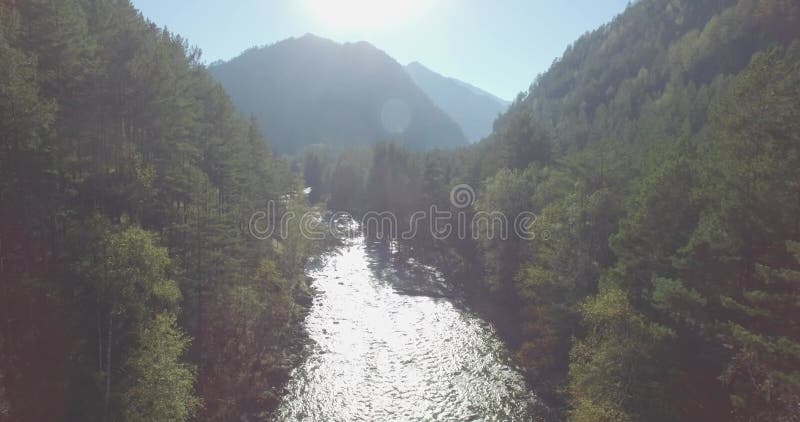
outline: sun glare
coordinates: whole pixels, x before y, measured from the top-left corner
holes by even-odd
[[[342,29],[352,29],[376,27],[384,27],[407,23],[421,13],[426,0],[308,0],[308,5],[316,17],[326,25]]]

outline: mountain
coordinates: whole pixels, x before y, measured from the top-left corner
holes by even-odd
[[[478,187],[476,210],[512,215],[521,210],[536,210],[535,226],[542,237],[525,244],[487,239],[452,249],[479,252],[454,259],[446,248],[435,266],[452,262],[477,263],[459,272],[478,275],[487,292],[503,292],[496,300],[518,319],[508,335],[520,344],[516,352],[539,397],[563,412],[569,421],[625,420],[634,421],[797,421],[800,399],[800,264],[800,24],[800,2],[793,0],[638,0],[609,23],[582,36],[495,121],[493,133],[466,153],[465,171],[440,187],[443,203],[450,185],[466,183]],[[443,171],[427,168],[427,187]]]
[[[461,127],[470,142],[475,142],[479,141],[491,133],[494,120],[497,116],[506,111],[510,103],[465,82],[438,74],[417,62],[412,62],[406,66],[406,70],[414,81],[431,99],[435,104],[451,116]]]
[[[729,75],[736,75],[747,66],[754,54],[773,46],[788,45],[800,35],[800,18],[796,2],[784,0],[714,0],[692,1],[647,0],[635,2],[612,21],[582,36],[566,49],[562,56],[531,84],[529,92],[513,104],[497,121],[496,140],[517,121],[531,117],[549,131],[557,141],[556,150],[561,152],[579,149],[599,140],[615,139],[634,144],[700,131],[705,121],[708,102],[721,91]]]
[[[504,309],[491,323],[512,343],[513,353],[540,399],[559,415],[542,420],[597,421],[797,421],[800,409],[800,125],[800,2],[796,0],[637,0],[612,21],[578,39],[494,123],[494,132],[481,142],[455,154],[433,153],[417,157],[390,148],[376,148],[371,165],[355,166],[339,158],[335,174],[364,173],[332,187],[331,205],[362,197],[369,206],[401,215],[436,204],[455,204],[455,192],[468,183],[474,215],[521,216],[535,209],[528,231],[504,238],[474,223],[465,234],[438,241],[423,232],[397,246],[459,282],[473,297]],[[362,180],[362,191],[337,197],[343,186],[360,186],[349,180]]]
[[[254,48],[227,62],[211,65],[209,70],[227,91],[241,112],[254,115],[274,150],[283,154],[296,153],[308,145],[323,144],[333,147],[371,144],[389,140],[417,149],[451,148],[466,145],[467,141],[457,123],[435,105],[407,74],[402,66],[385,53],[366,42],[340,44],[330,40],[308,34],[299,38],[291,38],[266,47]]]

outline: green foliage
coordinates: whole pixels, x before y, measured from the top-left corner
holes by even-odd
[[[0,333],[0,418],[13,420],[120,419],[182,420],[212,417],[196,403],[234,402],[229,414],[246,414],[234,396],[268,394],[261,383],[245,384],[220,396],[209,387],[220,382],[216,377],[243,377],[251,368],[237,367],[238,373],[216,374],[210,370],[226,360],[218,342],[208,341],[212,321],[233,321],[232,308],[211,305],[250,285],[255,270],[266,260],[281,262],[288,294],[260,297],[258,307],[292,308],[308,297],[301,267],[315,245],[299,242],[296,231],[285,244],[254,240],[247,229],[250,216],[268,202],[296,192],[297,181],[286,163],[272,157],[254,121],[242,121],[224,91],[213,81],[199,61],[199,51],[189,47],[186,41],[148,22],[127,1],[33,0],[0,3],[0,250],[0,319],[7,328]],[[260,312],[249,317],[266,333],[274,323],[287,333],[277,345],[256,344],[246,352],[264,362],[265,371],[294,364],[287,350],[299,344],[300,336],[286,328],[300,322],[296,311],[285,321]],[[246,412],[267,412],[274,402],[260,402]],[[269,389],[275,389],[283,380],[271,380]],[[162,370],[175,375],[164,382]],[[300,198],[291,207],[301,209]]]
[[[798,264],[790,251],[798,235],[798,196],[800,131],[797,125],[800,112],[794,100],[798,94],[798,48],[796,42],[790,49],[772,50],[756,55],[750,65],[737,77],[729,94],[721,100],[714,114],[715,135],[702,166],[702,183],[696,187],[693,194],[701,211],[697,227],[683,250],[687,286],[699,293],[703,300],[714,305],[698,316],[716,327],[714,331],[732,351],[720,376],[730,397],[736,420],[768,419],[784,420],[794,413],[798,390],[791,380],[798,362],[792,352],[800,335],[798,324],[792,316],[797,314],[798,284],[796,280]]]
[[[578,331],[580,317],[578,305],[582,300],[596,291],[599,277],[614,262],[606,239],[616,230],[621,209],[620,204],[630,169],[624,166],[625,154],[612,144],[599,144],[560,162],[556,168],[543,171],[533,197],[539,208],[535,225],[541,236],[532,242],[523,243],[522,271],[516,277],[517,294],[521,299],[522,336],[523,340],[519,354],[534,378],[543,377],[547,380],[540,385],[541,394],[556,398],[565,380],[569,358],[570,340]]]
[[[542,164],[547,162],[551,159],[552,135],[538,122],[532,116],[523,114],[512,114],[504,123],[495,134],[494,146],[497,150],[499,162],[499,168],[523,169],[533,162]]]
[[[691,190],[699,181],[695,158],[697,146],[686,138],[671,144],[658,145],[647,151],[644,163],[641,167],[645,170],[644,174],[634,181],[631,192],[626,198],[625,217],[619,222],[619,230],[610,237],[609,243],[617,259],[613,273],[615,280],[634,293],[633,298],[638,304],[648,300],[653,288],[651,284],[654,275],[669,277],[677,275],[673,267],[679,250],[685,245],[698,220],[698,211],[691,198]]]
[[[715,1],[639,0],[610,23],[580,38],[496,121],[493,135],[466,151],[418,156],[382,146],[376,148],[371,175],[363,195],[371,207],[408,214],[409,210],[447,203],[450,189],[461,182],[479,188],[475,206],[464,210],[469,218],[480,213],[535,211],[535,232],[549,234],[531,241],[499,240],[490,236],[489,227],[471,227],[464,240],[420,238],[406,242],[405,248],[463,283],[473,301],[488,301],[504,309],[494,321],[513,346],[539,396],[574,420],[793,420],[797,414],[798,266],[796,259],[800,237],[800,121],[798,3],[781,0],[745,0]]]
[[[667,344],[674,334],[670,329],[651,322],[635,311],[622,290],[612,288],[600,292],[581,306],[581,313],[587,332],[586,336],[575,343],[570,355],[569,386],[572,407],[567,418],[572,421],[646,421],[670,420],[669,405],[665,391],[667,368],[661,365],[667,353]]]
[[[210,322],[208,328],[208,350],[215,354],[212,359],[214,366],[207,369],[211,378],[210,384],[203,387],[207,392],[207,417],[216,420],[229,420],[245,415],[254,418],[264,418],[268,416],[268,410],[276,406],[279,390],[288,378],[288,365],[280,360],[280,354],[285,345],[290,344],[297,328],[292,325],[298,319],[298,310],[293,298],[295,291],[292,280],[287,279],[271,260],[264,260],[255,272],[243,283],[221,290],[212,304],[212,312],[221,317]]]
[[[328,208],[334,210],[349,210],[358,212],[363,210],[363,197],[371,162],[371,152],[366,150],[351,150],[340,154],[327,182],[329,197]]]
[[[136,421],[148,420],[153,421],[185,421],[193,418],[201,404],[199,399],[193,394],[195,377],[193,368],[181,362],[181,358],[189,344],[188,338],[180,332],[174,316],[162,313],[157,315],[150,321],[144,324],[138,333],[138,345],[125,365],[130,384],[125,390],[123,402],[123,414],[125,420]]]
[[[486,281],[492,289],[507,293],[513,288],[511,285],[522,261],[520,244],[521,240],[514,232],[514,218],[522,212],[531,212],[532,208],[533,190],[536,186],[536,169],[532,167],[524,172],[506,169],[499,171],[492,177],[486,180],[483,189],[478,191],[472,230],[473,236],[478,239],[484,261],[483,265],[486,270]],[[502,221],[495,218],[502,217]]]
[[[664,278],[656,278],[652,281],[653,285],[653,292],[652,296],[653,304],[657,309],[668,310],[678,313],[691,311],[693,307],[704,306],[707,302],[697,291],[686,288],[681,281]]]
[[[315,203],[319,201],[321,196],[320,194],[323,189],[323,178],[326,170],[323,166],[325,161],[325,157],[321,157],[322,151],[309,148],[305,150],[303,158],[303,174],[306,185],[311,188],[311,195],[310,200]]]
[[[157,241],[154,235],[136,227],[130,227],[118,233],[103,234],[101,238],[94,241],[100,244],[98,254],[86,257],[86,261],[80,263],[78,271],[81,277],[95,294],[100,307],[106,310],[110,317],[121,316],[137,323],[145,319],[151,310],[175,311],[181,298],[175,282],[167,279],[166,274],[170,259],[166,248],[157,246]]]
[[[504,318],[495,318],[540,395],[572,420],[795,420],[800,393],[800,309],[800,52],[797,2],[782,0],[640,0],[607,25],[582,37],[497,120],[494,133],[475,147],[460,151],[418,153],[390,143],[337,153],[309,152],[302,165],[313,198],[341,211],[393,211],[403,225],[416,210],[451,210],[450,188],[464,182],[479,190],[475,206],[459,209],[469,218],[482,213],[536,212],[534,241],[490,237],[489,226],[469,227],[463,238],[438,239],[422,234],[399,248],[439,267],[463,285],[470,300],[501,304]],[[267,419],[298,353],[299,305],[310,298],[302,267],[317,245],[294,230],[284,240],[258,241],[248,234],[249,217],[270,199],[298,217],[310,209],[288,164],[270,155],[254,120],[241,121],[221,87],[215,85],[185,40],[147,23],[127,2],[35,1],[0,3],[0,319],[0,420],[114,419]],[[352,141],[372,132],[335,113],[325,116]],[[319,138],[321,134],[290,133],[279,127],[276,145]],[[433,112],[429,136],[451,131]],[[255,60],[261,52],[249,52],[238,60]],[[408,134],[422,143],[421,126]]]
[[[743,291],[738,299],[726,296],[721,297],[721,304],[726,310],[736,313],[735,319],[721,325],[721,334],[736,350],[721,377],[730,388],[731,400],[737,417],[744,420],[751,418],[778,420],[790,420],[796,409],[796,404],[800,395],[800,343],[797,338],[800,333],[800,322],[787,317],[798,313],[800,274],[797,270],[800,263],[800,256],[794,254],[795,260],[790,268],[773,269],[759,264],[756,277],[761,284],[757,289]],[[787,242],[787,251],[791,249],[795,242]]]
[[[197,400],[193,393],[194,374],[190,371],[173,380],[183,386],[170,393],[166,390],[157,396],[143,397],[143,390],[153,390],[157,382],[151,379],[156,375],[148,372],[170,369],[165,366],[149,368],[163,363],[157,359],[165,359],[180,368],[182,364],[178,361],[186,342],[176,330],[171,339],[164,329],[177,329],[173,326],[181,296],[177,284],[166,277],[171,262],[166,248],[158,246],[155,235],[135,226],[116,232],[110,231],[109,226],[100,216],[87,221],[87,230],[94,231],[87,240],[92,247],[91,253],[80,259],[76,266],[76,274],[85,283],[88,294],[94,296],[97,336],[97,364],[100,369],[98,391],[104,391],[104,415],[126,414],[136,421],[136,412],[153,416],[178,402],[185,402],[190,409]],[[152,344],[157,340],[151,336],[162,336],[165,341],[176,341],[177,345]],[[128,401],[119,412],[116,396]],[[127,367],[122,380],[116,378],[120,367]],[[168,413],[186,420],[185,410],[178,414],[172,411]],[[157,326],[164,323],[158,319],[171,318],[166,327]],[[161,387],[168,388],[168,383],[161,378]],[[154,317],[157,325],[151,327]],[[134,387],[124,387],[132,383]]]

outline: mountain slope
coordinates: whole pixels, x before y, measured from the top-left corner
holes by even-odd
[[[676,127],[692,134],[701,128],[709,101],[725,84],[725,78],[738,73],[747,65],[754,53],[773,45],[786,44],[800,35],[800,19],[797,15],[795,2],[783,0],[723,0],[717,1],[650,0],[635,2],[611,22],[582,36],[567,49],[548,71],[537,77],[527,94],[520,97],[498,121],[498,134],[504,132],[515,118],[531,116],[555,136],[557,152],[577,150],[600,139],[616,139],[631,143],[677,135]],[[683,105],[676,102],[685,95],[692,98]],[[679,115],[692,117],[685,122],[675,120]]]
[[[491,133],[493,123],[496,117],[508,108],[508,102],[465,82],[436,73],[417,62],[412,62],[406,66],[406,70],[414,81],[431,99],[438,106],[452,117],[461,127],[470,142],[475,142],[479,141]]]
[[[269,142],[278,153],[295,153],[312,144],[323,144],[334,147],[371,144],[388,139],[416,149],[447,148],[465,145],[466,139],[457,124],[442,111],[416,86],[399,63],[367,42],[340,44],[308,34],[300,38],[292,38],[266,47],[250,49],[231,61],[211,66],[210,71],[228,92],[239,109],[256,117]]]
[[[472,149],[457,182],[486,187],[476,195],[490,211],[537,210],[537,227],[553,236],[525,247],[484,241],[482,256],[463,258],[467,262],[488,263],[464,272],[482,274],[492,289],[507,288],[512,302],[519,299],[519,355],[539,394],[577,421],[612,420],[796,420],[800,398],[798,311],[785,308],[786,298],[799,295],[800,263],[799,136],[800,2],[783,0],[639,0],[611,22],[579,38],[495,123],[495,132]],[[776,268],[791,268],[791,277],[776,276]]]
[[[510,236],[506,239],[474,224],[460,239],[431,240],[423,233],[408,242],[408,250],[475,292],[472,296],[502,307],[505,311],[492,322],[510,341],[538,396],[566,420],[575,421],[795,421],[800,401],[800,152],[800,1],[793,0],[638,0],[608,24],[579,38],[494,124],[495,131],[481,143],[455,154],[430,154],[415,160],[401,150],[377,149],[362,192],[328,202],[336,205],[358,195],[398,214],[452,201],[453,186],[464,184],[476,187],[473,215],[494,213],[511,216],[534,211],[530,237]],[[418,194],[388,197],[383,193],[401,190]]]

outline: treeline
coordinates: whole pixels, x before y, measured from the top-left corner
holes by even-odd
[[[539,396],[572,421],[637,421],[686,420],[793,421],[800,415],[800,89],[800,3],[783,0],[746,0],[710,1],[640,0],[611,23],[581,38],[496,121],[494,133],[475,147],[457,152],[413,153],[390,144],[337,156],[311,150],[305,157],[305,171],[321,198],[337,209],[393,211],[401,218],[434,205],[451,211],[450,187],[466,182],[477,189],[477,199],[467,213],[500,211],[511,217],[522,211],[535,211],[534,240],[501,239],[475,226],[464,240],[454,236],[437,241],[426,230],[403,247],[422,260],[439,266],[480,300],[487,300],[504,310],[501,327]]]
[[[314,247],[295,232],[279,242],[258,241],[248,234],[250,215],[275,199],[282,207],[302,211],[307,205],[287,164],[271,156],[254,122],[238,119],[228,97],[198,61],[199,53],[179,37],[146,21],[126,0],[0,0],[0,421],[85,420],[209,420],[262,419],[273,408],[300,346],[297,331],[301,305],[309,297],[302,264]]]

